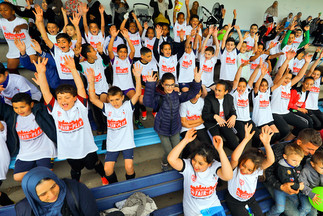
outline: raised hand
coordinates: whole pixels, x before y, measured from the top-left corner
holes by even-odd
[[[149,71],[148,74],[146,77],[147,82],[156,82],[157,80],[157,74],[152,75],[151,71],[150,73]]]
[[[42,53],[42,50],[40,45],[36,40],[32,39],[31,42],[32,42],[31,46],[36,52],[41,53]]]
[[[270,127],[263,127],[261,128],[262,132],[259,136],[260,139],[264,145],[270,145],[270,141],[272,137],[274,134],[274,133]]]
[[[17,38],[15,38],[14,41],[15,44],[18,49],[23,56],[26,52],[26,47],[24,42]]]
[[[237,25],[235,25],[234,28],[238,31],[240,31],[240,27]]]
[[[159,25],[157,25],[155,29],[156,31],[156,37],[159,39],[163,33],[162,27]]]
[[[245,127],[245,139],[249,140],[254,136],[255,132],[256,131],[252,131],[252,129],[253,125],[251,124],[246,124]]]
[[[32,12],[34,13],[36,20],[36,22],[43,22],[43,10],[39,7],[35,7],[35,11]]]
[[[146,29],[147,30],[149,26],[148,27],[148,22],[145,22],[144,25],[144,29]]]
[[[215,26],[215,27],[212,34],[213,37],[217,38],[218,33],[219,29]]]
[[[309,27],[308,25],[304,27],[304,30],[307,31],[310,29],[310,25]]]
[[[199,72],[196,67],[194,70],[194,71],[194,78],[195,82],[199,83],[201,81],[201,77],[203,72],[202,71],[200,67]]]
[[[196,138],[197,134],[196,135],[197,131],[194,129],[196,128],[192,128],[186,132],[184,139],[187,143],[190,143],[191,142]]]
[[[257,43],[259,39],[259,35],[257,34],[255,34],[254,39],[255,43]]]
[[[111,36],[111,37],[116,38],[118,35],[120,30],[117,31],[116,28],[110,28]]]
[[[73,13],[73,17],[71,20],[71,16],[69,19],[71,22],[75,27],[78,26],[81,18],[81,15],[78,13]]]
[[[36,69],[37,72],[34,74],[35,76],[36,77],[31,79],[38,85],[40,85],[40,81],[38,77],[40,75],[38,74],[45,75],[46,71],[46,65],[48,61],[48,59],[46,58],[40,58],[39,56],[37,64],[34,60],[33,63],[35,65]]]
[[[308,49],[310,44],[308,42],[305,46],[304,44],[304,48],[305,50]]]
[[[100,5],[99,10],[100,14],[103,14],[105,10],[104,6],[101,4]]]
[[[139,77],[140,79],[143,68],[143,66],[138,63],[137,63],[133,65],[133,69],[132,70],[133,74],[136,78]]]
[[[63,58],[65,66],[69,69],[71,70],[76,69],[74,58],[70,56],[64,56]]]
[[[80,9],[82,12],[84,16],[89,10],[89,9],[86,3],[81,3],[80,8]]]
[[[304,58],[306,63],[310,63],[311,59],[312,59],[313,55],[311,55],[307,54],[307,56],[306,54]]]
[[[208,35],[211,36],[212,35],[214,30],[214,26],[212,25],[210,25],[208,29]]]
[[[294,50],[290,49],[286,54],[286,58],[289,60],[293,59],[296,55],[296,52]]]
[[[130,38],[129,37],[128,31],[125,27],[121,32],[121,33],[126,40]]]
[[[67,13],[65,8],[63,7],[61,7],[61,11],[63,15],[66,15]]]
[[[218,151],[222,149],[223,149],[223,138],[222,140],[221,136],[214,136],[213,139],[213,144],[216,150]]]
[[[245,32],[243,39],[243,40],[247,38],[248,37],[250,33],[249,32]]]
[[[268,71],[267,65],[265,64],[264,63],[261,67],[261,75],[263,75],[264,76]]]
[[[101,55],[103,52],[103,46],[100,41],[97,45],[97,50]]]
[[[95,81],[95,73],[93,68],[87,68],[87,71],[86,69],[85,74],[89,83],[94,83]]]

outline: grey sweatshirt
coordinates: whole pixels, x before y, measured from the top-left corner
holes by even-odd
[[[313,199],[315,195],[316,194],[312,192],[312,188],[314,188],[318,186],[323,186],[323,175],[320,175],[312,166],[310,162],[310,159],[308,159],[303,169],[302,168],[301,174],[299,178],[299,182],[304,182],[304,188],[301,192],[312,199]]]

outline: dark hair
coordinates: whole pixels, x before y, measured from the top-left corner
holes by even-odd
[[[195,18],[199,20],[199,16],[195,14],[194,14],[190,16],[190,20],[189,20],[191,23],[192,19],[194,19]]]
[[[167,73],[169,72],[165,73],[164,73],[161,79],[161,84],[162,84],[167,80],[171,80],[175,81],[175,76],[171,73]]]
[[[322,140],[321,136],[319,132],[312,128],[306,128],[302,130],[298,133],[297,139],[301,140],[304,144],[309,142],[318,147],[320,147],[322,144]]]
[[[229,84],[224,80],[220,80],[215,84],[219,84],[224,85],[225,89],[226,92],[229,88]]]
[[[264,47],[262,48],[265,49],[265,47],[263,43],[262,42],[258,42],[258,48],[260,45]]]
[[[75,26],[73,24],[69,23],[66,25],[66,27],[69,26],[74,28],[75,30]]]
[[[82,44],[81,48],[82,46],[81,55],[86,58],[87,58],[87,53],[91,51],[91,47],[92,47],[90,44],[86,43],[84,44]]]
[[[69,44],[71,41],[71,40],[70,36],[66,33],[60,33],[56,36],[56,40],[58,40],[62,38],[65,38],[68,42]]]
[[[205,53],[207,51],[212,53],[213,55],[215,51],[213,46],[209,46],[205,49]]]
[[[107,93],[109,97],[110,96],[114,96],[120,94],[118,95],[123,96],[123,92],[122,91],[119,87],[115,86],[113,86],[109,88]]]
[[[16,8],[14,4],[13,6],[13,4],[9,2],[4,1],[0,3],[0,5],[4,4],[2,5],[8,5],[6,6],[10,7],[11,10],[15,10]]]
[[[169,32],[170,28],[169,24],[165,23],[164,24],[163,22],[162,27],[166,26]]]
[[[217,154],[215,149],[214,146],[211,145],[207,143],[203,142],[201,144],[200,142],[198,148],[194,149],[192,153],[190,154],[189,158],[192,159],[197,155],[199,155],[205,158],[205,161],[209,164],[211,164],[216,158],[216,156]]]
[[[323,163],[323,151],[321,150],[316,150],[318,151],[314,151],[316,152],[312,155],[311,160],[311,161],[316,164],[320,163],[318,162]]]
[[[183,15],[185,19],[185,16],[183,12],[179,12],[177,15],[177,20],[181,14],[182,15]]]
[[[119,44],[117,47],[117,52],[121,51],[120,50],[120,49],[124,49],[124,48],[128,51],[127,45],[125,44]]]
[[[313,77],[309,76],[311,77],[305,77],[303,83],[304,83],[308,80],[312,80],[314,82],[315,81]]]
[[[293,35],[291,34],[295,35],[296,33],[294,30],[290,32],[290,35]]]
[[[301,28],[297,28],[295,31],[295,32],[299,31],[303,32]]]
[[[0,74],[4,75],[6,71],[8,71],[6,67],[0,62]]]
[[[53,179],[47,177],[42,179],[37,183],[36,187],[40,184],[44,182],[44,181],[53,180]]]
[[[149,30],[153,30],[153,31],[155,35],[155,31],[153,27],[148,27],[146,33],[146,35],[144,36],[149,37],[147,35]]]
[[[151,53],[152,52],[149,48],[145,47],[142,47],[140,50],[140,54],[143,55],[148,54],[146,53]]]
[[[266,82],[268,86],[268,81],[264,78],[262,79],[260,85],[262,82]]]
[[[250,29],[255,26],[258,28],[258,25],[254,23],[254,25],[253,23],[250,27]]]
[[[163,48],[167,45],[169,45],[172,50],[172,45],[168,42],[162,42],[160,46],[160,50],[165,49]],[[160,53],[161,55],[165,55],[161,52]]]
[[[59,85],[56,89],[55,92],[56,96],[59,94],[68,93],[72,94],[73,97],[77,96],[77,92],[76,88],[72,85],[66,84],[61,84],[63,85]]]
[[[253,171],[254,171],[259,168],[261,168],[262,165],[266,157],[263,151],[257,148],[252,147],[252,148],[247,149],[241,156],[239,159],[238,164],[239,167],[242,163],[244,163],[249,159],[254,163],[254,167]]]
[[[313,70],[315,71],[316,70],[320,72],[322,76],[323,66],[318,66]]]
[[[91,23],[92,24],[96,24],[98,28],[99,25],[94,21],[90,21],[88,24],[89,27]]]
[[[247,86],[248,83],[246,79],[242,77],[239,79],[239,84],[241,82],[245,82]]]
[[[229,37],[228,39],[227,37],[226,43],[230,42],[234,42],[235,44],[235,39],[233,37]]]
[[[32,101],[32,100],[31,96],[27,93],[19,93],[15,94],[11,100],[12,103],[23,102],[24,102],[29,105],[31,105]]]

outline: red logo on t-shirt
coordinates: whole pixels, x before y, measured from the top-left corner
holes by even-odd
[[[113,52],[117,53],[115,52],[117,52],[117,47],[113,47]]]
[[[41,128],[39,127],[33,130],[27,131],[17,131],[17,133],[20,139],[23,140],[28,140],[33,139],[40,136],[43,132]]]
[[[243,191],[239,188],[237,188],[236,195],[239,197],[244,199],[248,199],[254,195],[254,191],[253,193],[247,193],[247,191]]]
[[[90,41],[90,43],[93,48],[97,48],[97,44],[99,44],[92,41]]]
[[[124,68],[118,67],[116,67],[116,73],[119,74],[127,74],[128,72],[128,67]]]
[[[196,120],[201,118],[201,116],[199,115],[193,115],[191,116],[186,116],[187,120]]]
[[[204,187],[200,186],[202,185],[196,186],[191,185],[190,187],[191,191],[191,195],[194,197],[198,197],[200,198],[204,197],[208,197],[212,195],[215,191],[217,184],[216,182],[215,186]]]
[[[221,111],[219,114],[220,117],[223,118],[224,118],[224,111]]]
[[[133,46],[138,45],[139,45],[140,41],[139,43],[139,40],[129,40],[132,42]]]
[[[260,103],[259,105],[260,109],[262,106],[264,108],[269,106],[269,100],[260,100],[259,103]]]
[[[252,70],[257,69],[255,68],[259,65],[257,64],[251,64],[251,69],[254,69]]]
[[[213,71],[213,67],[207,67],[207,65],[203,65],[202,67],[202,71],[205,72],[212,72]]]
[[[171,73],[175,72],[175,67],[167,67],[166,65],[162,65],[162,70],[163,72],[167,72]]]
[[[150,48],[148,49],[153,50],[153,45],[147,44],[146,46],[148,47],[146,48]]]
[[[100,72],[96,77],[95,75],[95,82],[99,82],[102,78],[102,76]]]
[[[244,100],[242,99],[238,99],[237,104],[239,107],[247,107],[249,103],[248,99]]]
[[[84,122],[83,122],[82,118],[78,118],[80,119],[74,121],[74,120],[70,122],[65,122],[64,120],[62,121],[58,121],[58,129],[62,131],[72,131],[82,127],[84,124]]]
[[[59,111],[57,111],[58,118],[59,117],[63,116],[61,115],[63,114]]]
[[[70,69],[65,66],[64,64],[60,63],[61,69],[62,72],[65,73],[71,73]]]
[[[302,69],[295,67],[293,67],[293,72],[296,73],[300,73],[298,72]]]
[[[241,186],[244,185],[245,182],[243,181],[245,180],[239,179],[239,183]]]
[[[185,68],[187,68],[191,66],[192,64],[192,60],[188,61],[183,61],[182,66]]]
[[[251,50],[253,47],[254,46],[247,45],[247,50]]]
[[[319,93],[320,92],[320,88],[318,87],[314,87],[316,86],[312,87],[310,91],[315,93]]]
[[[26,38],[25,33],[15,33],[5,32],[4,35],[6,39],[10,40],[14,40],[15,38],[20,39],[24,39]]]
[[[281,98],[286,99],[290,99],[290,93],[284,92],[282,90],[281,94]]]
[[[226,57],[226,63],[229,64],[235,64],[236,59],[235,58],[233,59],[229,58],[231,57]]]
[[[117,121],[113,120],[107,120],[107,124],[109,128],[114,129],[115,129],[125,126],[127,123],[126,118],[125,118],[121,120],[115,120]]]

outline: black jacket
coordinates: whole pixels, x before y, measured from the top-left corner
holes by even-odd
[[[276,171],[276,175],[281,183],[283,184],[289,182],[294,182],[294,185],[290,187],[293,188],[291,189],[298,190],[299,188],[299,179],[302,168],[301,164],[297,167],[292,167],[283,159],[281,159],[278,163],[278,165]]]

